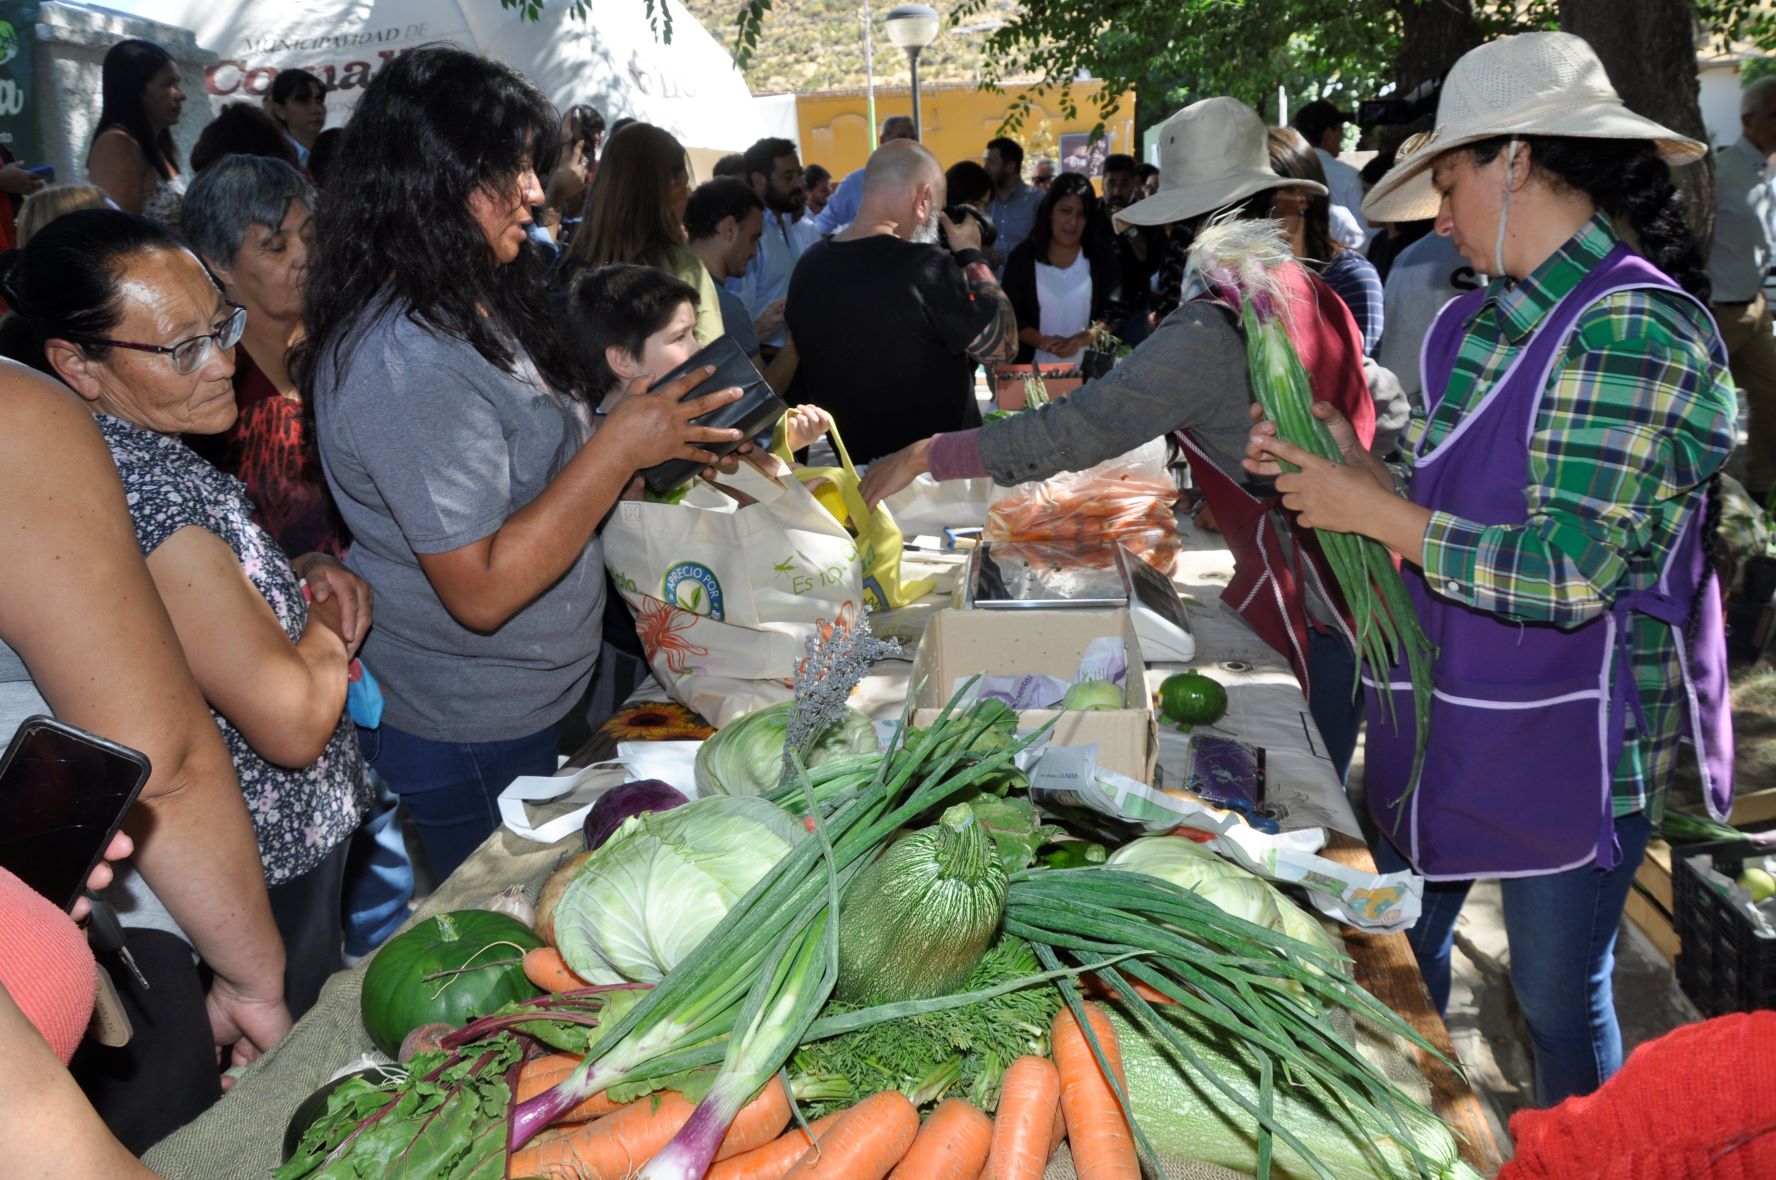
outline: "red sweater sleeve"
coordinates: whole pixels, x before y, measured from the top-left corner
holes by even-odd
[[[981,455],[978,442],[979,428],[958,432],[937,434],[932,437],[928,453],[928,468],[933,478],[940,481],[987,477],[988,472]]]
[[[0,870],[0,983],[65,1064],[69,1061],[83,1037],[91,1017],[97,985],[97,964],[82,932],[67,915],[5,868]]]

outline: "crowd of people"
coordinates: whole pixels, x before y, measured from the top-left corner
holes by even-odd
[[[1487,702],[1438,722],[1412,835],[1380,842],[1377,860],[1433,879],[1413,942],[1434,997],[1446,1002],[1452,926],[1474,876],[1504,874],[1514,982],[1536,1043],[1538,1102],[1593,1091],[1621,1062],[1609,983],[1615,929],[1696,694],[1678,627],[1696,637],[1704,517],[1734,442],[1734,376],[1752,397],[1751,481],[1776,476],[1770,318],[1762,302],[1776,82],[1746,91],[1745,140],[1722,155],[1723,203],[1764,194],[1736,230],[1726,203],[1712,263],[1697,254],[1667,169],[1702,147],[1625,110],[1582,40],[1538,33],[1483,45],[1451,73],[1437,127],[1361,173],[1339,158],[1349,117],[1320,101],[1278,128],[1232,97],[1201,100],[1162,125],[1156,163],[1109,154],[1098,183],[994,137],[976,160],[940,161],[896,115],[864,167],[837,178],[781,138],[760,139],[701,182],[671,131],[576,105],[561,113],[517,70],[447,45],[413,49],[379,70],[344,127],[327,129],[327,86],[300,69],[279,74],[262,104],[225,104],[182,167],[171,133],[185,102],[176,61],[145,40],[110,50],[85,185],[30,186],[0,268],[0,532],[0,732],[41,711],[144,751],[154,771],[99,887],[149,988],[119,988],[138,1035],[119,1049],[85,1043],[48,1061],[0,981],[3,1091],[83,1142],[47,1173],[144,1174],[131,1158],[199,1112],[315,1002],[323,980],[399,926],[415,886],[400,815],[438,879],[460,866],[498,825],[497,793],[516,776],[554,771],[569,718],[598,723],[635,685],[633,618],[607,581],[598,529],[644,468],[674,458],[707,464],[738,432],[695,423],[739,390],[681,400],[710,370],[659,380],[725,335],[793,405],[791,447],[838,429],[875,504],[919,475],[1016,483],[1094,465],[1156,438],[1177,436],[1210,523],[1245,561],[1280,514],[1252,490],[1273,485],[1306,561],[1315,527],[1369,534],[1403,555],[1426,629]],[[1241,319],[1187,264],[1198,235],[1227,221],[1276,222],[1288,251],[1273,267],[1287,327],[1345,463],[1319,461],[1281,441],[1256,413]],[[1340,776],[1350,766],[1364,711],[1346,612],[1327,581],[1301,578],[1271,619]],[[1081,364],[1126,347],[1127,357],[1060,403],[983,425],[974,385],[979,366]],[[1548,777],[1529,763],[1604,720],[1617,728],[1561,772],[1586,785],[1545,821]],[[1615,651],[1632,721],[1596,692],[1522,709]],[[1400,798],[1411,758],[1371,728],[1370,805]],[[1478,788],[1453,742],[1490,750],[1484,773],[1513,791]],[[30,910],[0,871],[0,907]],[[1434,313],[1460,295],[1463,319]]]

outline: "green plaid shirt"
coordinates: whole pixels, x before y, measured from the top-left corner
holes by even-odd
[[[1712,364],[1706,341],[1714,330],[1704,313],[1688,300],[1643,290],[1612,294],[1583,313],[1549,381],[1530,444],[1525,523],[1489,527],[1435,511],[1424,537],[1424,573],[1430,585],[1447,597],[1507,619],[1574,627],[1606,612],[1619,591],[1653,585],[1690,511],[1701,505],[1704,482],[1725,462],[1735,442],[1736,399],[1729,375]],[[1495,278],[1480,309],[1469,322],[1447,390],[1432,415],[1416,414],[1402,441],[1407,454],[1439,444],[1517,357],[1546,316],[1618,242],[1607,218],[1599,214],[1521,283]],[[1628,745],[1615,774],[1615,812],[1659,811],[1684,721],[1681,671],[1668,626],[1639,614],[1631,616],[1631,648],[1647,726],[1642,733],[1630,710]]]

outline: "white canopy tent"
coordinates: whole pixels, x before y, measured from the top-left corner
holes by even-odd
[[[742,150],[767,131],[727,47],[709,34],[678,0],[663,0],[671,11],[673,36],[669,45],[657,39],[647,20],[643,0],[598,0],[583,19],[572,16],[565,4],[551,3],[537,22],[526,21],[494,0],[246,0],[236,3],[213,0],[105,0],[108,8],[193,31],[197,45],[218,57],[203,69],[204,90],[211,104],[262,97],[279,69],[307,68],[337,88],[329,98],[329,125],[342,124],[371,75],[396,53],[431,41],[452,41],[523,71],[559,107],[590,102],[610,121],[625,115],[665,127],[698,156]]]

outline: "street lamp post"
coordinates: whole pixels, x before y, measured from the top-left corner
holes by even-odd
[[[925,4],[903,4],[893,8],[886,14],[885,25],[889,38],[907,53],[911,75],[912,116],[916,138],[922,138],[922,127],[918,59],[921,51],[935,40],[940,26],[939,14],[932,6]]]

